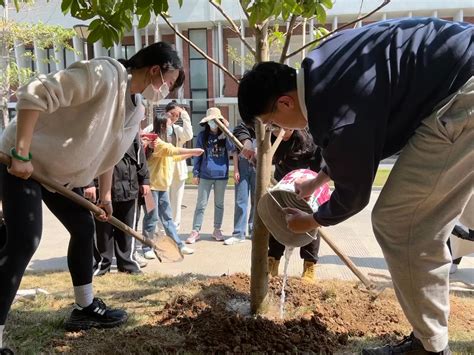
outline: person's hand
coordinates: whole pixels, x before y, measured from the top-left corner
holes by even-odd
[[[305,199],[311,196],[315,190],[316,189],[315,184],[315,179],[310,179],[300,178],[302,179],[297,179],[294,184],[295,190],[295,192],[300,199]]]
[[[96,192],[96,188],[97,187],[93,186],[84,189],[84,198],[85,198],[94,203],[96,202],[96,197],[97,199]]]
[[[227,128],[229,127],[229,121],[227,119],[223,118],[222,117],[222,121]]]
[[[234,176],[235,184],[238,184],[240,181],[240,175],[239,171],[235,171],[234,169]]]
[[[142,137],[141,140],[143,147],[145,148],[149,147],[151,140],[146,137]]]
[[[150,141],[149,146],[148,144],[149,148],[150,148],[154,150],[156,146],[157,142],[157,140],[153,140],[155,141]]]
[[[32,174],[34,170],[33,166],[30,161],[26,162],[18,160],[14,158],[12,158],[10,167],[7,169],[9,173],[19,178],[27,180]]]
[[[150,191],[150,186],[148,185],[140,185],[139,188],[139,190],[142,196],[146,196]]]
[[[293,232],[298,233],[302,233],[309,232],[319,227],[319,225],[314,218],[313,215],[300,210],[295,208],[284,208],[283,210],[286,214],[286,220],[288,229]]]
[[[193,151],[193,156],[199,156],[203,154],[204,152],[204,150],[200,148],[194,148]]]
[[[248,160],[252,160],[255,156],[256,153],[252,145],[252,144],[251,140],[248,140],[248,139],[244,141],[243,148],[240,153],[242,156]]]
[[[112,201],[98,201],[100,202],[96,205],[103,210],[103,213],[95,215],[96,219],[102,222],[107,222],[112,215],[113,214]]]
[[[192,183],[195,185],[199,185],[200,179],[199,177],[193,177]]]

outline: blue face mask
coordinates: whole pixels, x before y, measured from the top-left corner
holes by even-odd
[[[167,136],[171,136],[173,134],[173,130],[172,126],[167,126]]]

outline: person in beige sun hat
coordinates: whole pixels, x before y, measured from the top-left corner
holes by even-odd
[[[224,202],[225,190],[228,182],[229,162],[229,156],[234,149],[233,145],[229,138],[223,133],[216,123],[216,119],[220,119],[228,127],[228,121],[226,121],[218,108],[214,107],[208,109],[206,115],[200,122],[203,127],[197,138],[196,147],[204,149],[204,155],[194,158],[193,175],[193,183],[198,186],[198,194],[196,206],[194,214],[192,230],[185,243],[192,244],[200,239],[200,230],[203,223],[204,214],[208,201],[212,188],[214,191],[214,230],[212,236],[216,241],[223,241],[224,239],[221,228],[224,212]]]
[[[214,119],[218,119],[222,120],[224,124],[228,127],[229,125],[228,121],[224,118],[219,108],[215,107],[210,107],[206,112],[206,116],[200,121],[200,125],[203,125],[207,123],[212,122],[213,123],[210,123],[211,128],[213,128],[214,124],[216,128],[217,127],[217,123],[213,122]]]

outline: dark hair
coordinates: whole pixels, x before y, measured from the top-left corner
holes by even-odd
[[[204,151],[206,151],[209,141],[208,143],[210,132],[211,134],[210,127],[207,123],[204,124],[203,137],[203,147]],[[226,146],[226,138],[222,138],[224,139],[218,139],[218,145],[224,147]],[[220,128],[218,126],[218,129],[217,133],[218,137],[221,136],[222,132]]]
[[[281,144],[276,150],[273,158],[275,162],[291,158],[304,160],[305,159],[309,159],[313,157],[318,147],[314,142],[313,138],[311,134],[307,128],[302,130],[294,130],[288,141],[283,145]]]
[[[246,72],[240,82],[238,90],[238,106],[241,118],[247,124],[252,124],[256,116],[270,112],[275,101],[281,96],[291,91],[296,89],[296,70],[286,65],[274,62],[263,62],[255,65],[250,71]]]
[[[170,70],[179,70],[179,74],[177,79],[170,91],[172,91],[182,86],[185,79],[185,75],[182,63],[177,53],[170,44],[163,42],[157,42],[145,47],[140,50],[128,60],[121,59],[119,60],[126,68],[135,69],[157,65],[159,65],[163,73],[165,73]]]
[[[153,133],[156,133],[160,138],[164,140],[166,137],[166,133],[168,116],[165,114],[161,112],[156,111],[154,112],[153,125]]]
[[[166,105],[165,110],[165,112],[168,112],[178,107],[180,107],[178,103],[174,100],[170,102]]]

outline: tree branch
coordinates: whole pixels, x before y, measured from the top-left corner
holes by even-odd
[[[176,29],[169,21],[165,15],[161,14],[160,15],[162,18],[167,24],[175,33],[177,35],[190,45],[192,47],[205,58],[210,62],[222,70],[231,78],[238,84],[239,84],[239,80],[232,74],[229,71],[229,70],[209,56],[190,40]]]
[[[370,12],[365,15],[361,17],[359,17],[355,20],[344,25],[334,30],[318,39],[316,39],[310,42],[291,53],[285,56],[284,60],[285,60],[297,54],[301,51],[309,47],[315,43],[319,41],[323,40],[337,32],[341,31],[343,29],[353,25],[362,20],[370,16],[381,9],[382,8],[389,4],[391,0],[384,0],[382,4]]]
[[[209,0],[209,1],[224,17],[229,23],[234,32],[237,33],[239,37],[244,44],[255,57],[256,50],[252,47],[241,33],[238,27],[235,23],[224,10],[220,5],[213,0]]]
[[[242,0],[239,0],[239,3],[242,9],[242,10],[246,17],[248,21],[250,20],[249,15],[246,10],[243,6]]]
[[[285,41],[280,58],[279,63],[283,63],[285,61],[289,46],[291,37],[292,37],[292,33],[295,27],[294,25],[297,17],[294,13],[291,17],[289,24],[288,31],[287,30]]]

